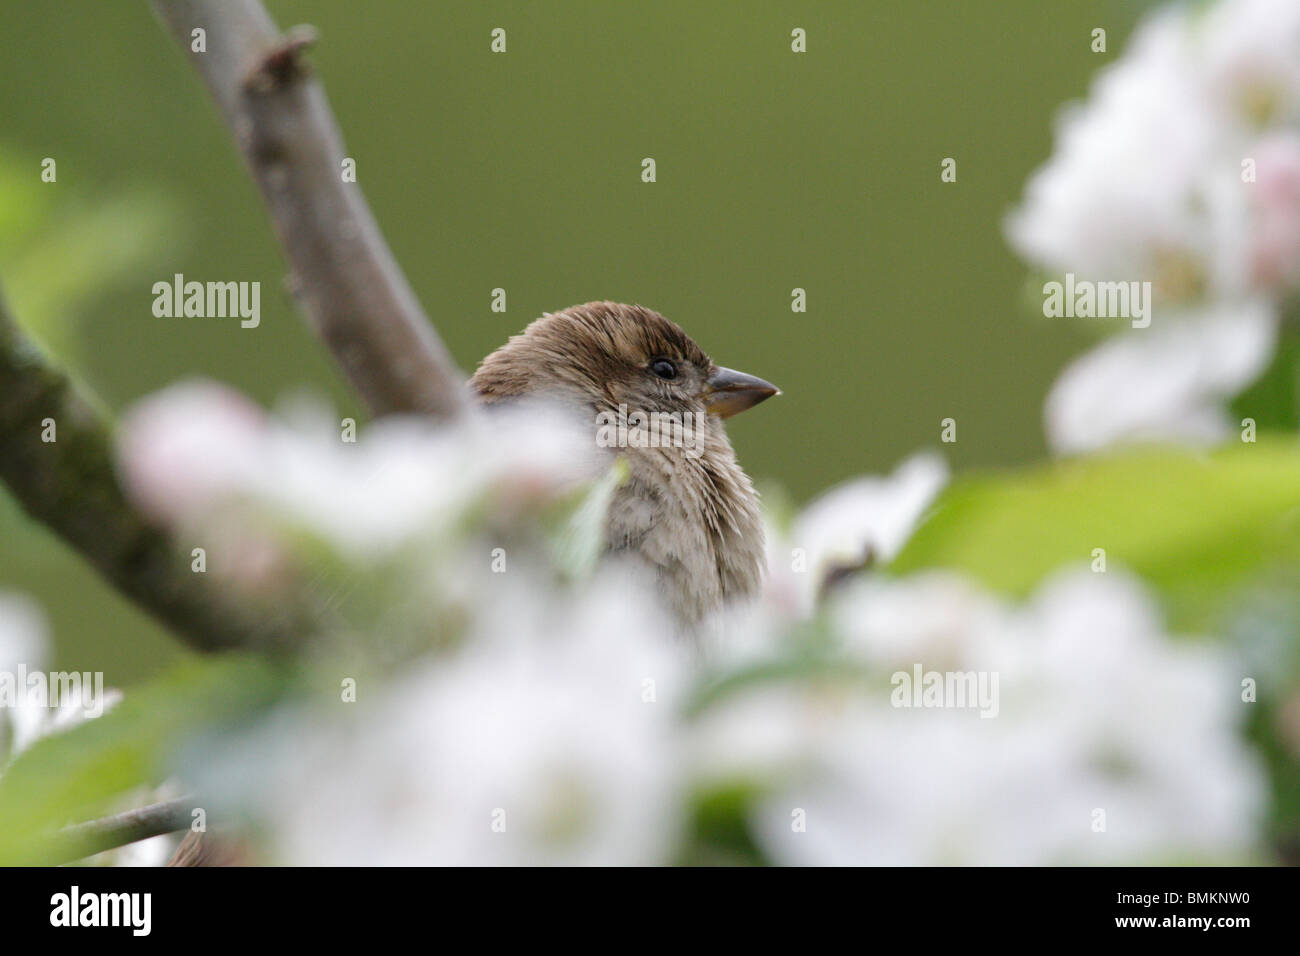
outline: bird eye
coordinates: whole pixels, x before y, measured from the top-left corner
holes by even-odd
[[[673,380],[677,375],[677,368],[675,364],[669,360],[665,359],[657,359],[650,364],[650,371],[659,378],[667,380]]]

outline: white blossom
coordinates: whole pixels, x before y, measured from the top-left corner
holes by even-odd
[[[103,689],[101,694],[93,685],[80,680],[64,683],[58,680],[58,674],[49,672],[50,646],[44,614],[35,602],[23,595],[0,593],[0,671],[13,693],[13,699],[7,693],[0,701],[0,770],[42,738],[71,729],[84,721],[105,714],[122,700],[122,692],[113,688]],[[35,681],[40,681],[41,691],[35,691]]]
[[[800,617],[812,613],[827,575],[841,568],[885,565],[897,555],[937,495],[948,482],[949,468],[938,452],[928,451],[911,455],[886,476],[862,476],[829,489],[813,501],[798,515],[787,534],[769,526],[767,552],[769,570],[764,598],[770,612],[780,616]]]
[[[1121,59],[1099,72],[1087,103],[1065,107],[1058,120],[1056,149],[1051,159],[1026,185],[1024,203],[1007,220],[1007,234],[1013,246],[1030,261],[1050,273],[1073,272],[1087,279],[1116,281],[1151,280],[1165,301],[1182,297],[1187,286],[1216,285],[1222,291],[1239,290],[1244,279],[1233,242],[1246,195],[1238,179],[1240,154],[1233,156],[1225,125],[1210,109],[1201,83],[1186,12],[1177,9],[1161,11],[1140,26]]]
[[[1208,645],[1167,636],[1152,601],[1137,581],[1115,572],[1064,571],[1019,606],[991,596],[960,577],[939,573],[864,583],[837,602],[835,628],[850,659],[864,663],[870,676],[860,681],[767,684],[723,703],[701,729],[695,760],[713,776],[742,775],[777,781],[752,818],[763,848],[777,862],[792,864],[998,864],[1129,863],[1179,859],[1240,860],[1256,845],[1266,793],[1263,771],[1238,736],[1245,715],[1236,693],[1239,676],[1224,656]],[[909,672],[918,663],[928,670],[997,673],[998,705],[994,719],[984,719],[976,709],[892,707],[891,672]]]
[[[1023,203],[1007,220],[1008,240],[1025,258],[1049,273],[1071,272],[1093,280],[1152,280],[1161,307],[1201,299],[1231,300],[1293,289],[1294,272],[1271,267],[1277,235],[1300,229],[1300,207],[1289,190],[1280,192],[1266,185],[1292,170],[1297,158],[1289,143],[1300,123],[1300,19],[1290,0],[1226,0],[1202,14],[1185,5],[1164,8],[1142,22],[1120,59],[1099,71],[1086,103],[1067,106],[1059,117],[1054,155],[1028,182]],[[1252,183],[1244,168],[1246,159],[1256,164],[1258,181]]]
[[[1050,446],[1059,453],[1088,452],[1121,442],[1162,441],[1169,440],[1206,445],[1221,441],[1234,432],[1236,423],[1227,412],[1226,403],[1261,373],[1273,353],[1278,326],[1274,308],[1265,300],[1256,300],[1234,306],[1204,310],[1171,323],[1113,337],[1072,362],[1057,378],[1044,404],[1044,420]]]
[[[775,565],[764,599],[727,619],[721,642],[699,660],[678,640],[642,581],[611,564],[588,579],[558,579],[545,546],[521,541],[498,574],[474,531],[424,541],[413,529],[490,521],[479,504],[487,487],[527,513],[582,478],[528,447],[528,435],[501,452],[479,446],[478,423],[439,437],[413,422],[340,452],[326,429],[235,414],[235,425],[221,425],[223,397],[190,394],[191,422],[214,416],[199,450],[179,436],[174,459],[127,447],[123,465],[141,499],[220,522],[252,501],[315,527],[358,563],[415,540],[410,578],[385,579],[385,603],[436,609],[434,630],[457,620],[452,637],[432,633],[391,660],[387,618],[343,670],[327,656],[311,665],[310,695],[286,699],[273,719],[178,768],[223,817],[235,812],[251,820],[261,857],[286,864],[623,864],[672,862],[682,849],[689,795],[722,782],[744,779],[757,788],[749,823],[766,857],[776,863],[1111,863],[1251,859],[1266,798],[1262,772],[1242,738],[1237,675],[1222,651],[1167,634],[1151,597],[1122,571],[1062,573],[1020,604],[992,594],[967,579],[938,572],[895,580],[877,567],[841,584],[820,615],[812,613],[816,584],[830,568],[896,556],[948,477],[942,458],[927,453],[907,460],[891,476],[853,481],[814,502],[772,554],[803,548],[806,572]],[[982,710],[894,707],[892,675],[914,668],[997,676],[996,699]],[[829,673],[777,673],[730,691],[691,720],[683,712],[702,682],[809,652],[799,627],[817,628],[831,650]],[[1251,360],[1234,315],[1196,375],[1225,389]],[[208,474],[227,470],[199,496],[172,490],[154,469],[187,470],[222,441],[226,454],[209,457]],[[181,434],[161,406],[127,428],[135,440]],[[299,456],[314,463],[275,488],[263,461]],[[347,489],[360,475],[389,502],[372,509]],[[340,514],[322,513],[335,492],[347,503]],[[355,679],[355,703],[339,694],[339,681]],[[1260,335],[1271,334],[1272,313],[1260,306]]]
[[[616,573],[600,574],[584,598],[575,600],[511,571],[460,650],[430,660],[389,681],[361,682],[356,704],[334,703],[332,715],[316,708],[291,711],[237,748],[231,762],[209,770],[208,787],[233,802],[252,799],[252,812],[270,835],[269,856],[278,862],[311,865],[653,864],[671,862],[683,824],[683,779],[676,758],[677,709],[683,693],[684,663],[635,583]],[[243,781],[257,777],[260,793],[239,792]]]
[[[10,593],[0,593],[0,673],[9,674],[14,681],[22,670],[37,671],[44,667],[49,656],[44,616],[34,602],[23,596]],[[6,762],[38,738],[49,719],[48,710],[36,704],[23,692],[7,706],[0,704],[0,773]]]
[[[127,488],[140,505],[165,522],[192,524],[217,513],[219,525],[238,512],[234,505],[251,506],[268,515],[303,524],[324,536],[358,561],[388,554],[403,543],[458,520],[480,495],[494,494],[497,508],[524,507],[563,495],[596,476],[612,460],[568,420],[542,405],[466,417],[464,422],[441,428],[417,417],[384,418],[359,432],[356,443],[342,440],[340,423],[321,406],[301,402],[279,417],[268,416],[237,393],[210,383],[184,383],[152,395],[125,415],[118,457]]]
[[[1058,452],[1081,452],[1131,440],[1211,443],[1231,434],[1227,404],[1266,368],[1274,350],[1278,304],[1300,290],[1300,6],[1290,0],[1222,0],[1204,7],[1188,4],[1166,6],[1144,19],[1117,61],[1099,71],[1086,101],[1061,110],[1052,158],[1028,181],[1022,203],[1006,220],[1006,234],[1014,249],[1050,277],[1068,273],[1092,281],[1151,282],[1154,298],[1150,328],[1128,330],[1072,363],[1051,391],[1045,412],[1049,441]]]

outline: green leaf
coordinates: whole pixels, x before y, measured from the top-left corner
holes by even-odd
[[[137,787],[158,785],[169,774],[171,758],[189,739],[218,725],[247,717],[273,702],[284,683],[270,664],[258,658],[233,656],[187,661],[162,680],[127,694],[120,704],[107,714],[41,740],[22,753],[0,776],[0,866],[51,863],[46,850],[56,830],[68,824],[97,818],[120,809],[114,801]]]
[[[1256,443],[1234,443],[1207,455],[1172,449],[1140,449],[1066,461],[1019,472],[972,477],[951,486],[890,568],[897,574],[938,567],[966,572],[997,591],[1023,597],[1052,571],[1066,565],[1092,562],[1094,549],[1105,549],[1108,568],[1126,567],[1147,579],[1165,595],[1175,624],[1198,627],[1209,621],[1225,593],[1270,567],[1300,565],[1300,446],[1295,439],[1262,438]]]
[[[153,279],[159,279],[158,265],[182,238],[179,207],[163,192],[149,184],[103,191],[93,199],[39,182],[34,170],[40,168],[37,157],[0,158],[0,258],[6,295],[27,332],[64,365],[78,371],[89,360],[80,319],[106,293],[122,289],[135,289],[147,315]]]
[[[588,487],[575,502],[554,533],[552,548],[558,566],[564,574],[575,580],[584,580],[590,576],[607,545],[605,525],[610,504],[616,491],[629,477],[630,471],[627,461],[620,456],[603,476]]]
[[[681,858],[677,862],[683,865],[700,866],[765,865],[767,861],[750,832],[749,819],[753,806],[761,794],[761,788],[757,783],[737,778],[691,794],[688,835]]]

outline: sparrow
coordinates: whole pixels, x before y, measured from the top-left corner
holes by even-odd
[[[780,392],[774,385],[757,377],[717,365],[678,325],[649,308],[610,302],[592,302],[541,316],[483,360],[469,384],[479,400],[489,406],[529,398],[548,399],[574,411],[597,428],[603,423],[626,421],[645,429],[650,422],[682,422],[689,431],[674,432],[675,440],[638,441],[636,437],[610,452],[626,457],[629,475],[614,493],[605,524],[606,553],[637,562],[651,573],[679,623],[689,630],[726,606],[754,597],[765,574],[765,543],[758,498],[751,481],[737,461],[722,422]]]

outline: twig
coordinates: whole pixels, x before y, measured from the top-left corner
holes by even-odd
[[[154,10],[188,54],[209,87],[263,195],[292,269],[291,282],[310,320],[374,415],[415,411],[450,418],[466,408],[464,380],[428,320],[391,253],[356,182],[343,182],[341,161],[347,156],[321,84],[314,79],[300,54],[315,38],[310,28],[297,28],[282,37],[259,0],[151,0]],[[191,32],[201,27],[206,33],[206,52],[194,52]]]
[[[193,801],[182,798],[129,810],[109,817],[65,827],[59,834],[50,852],[50,861],[54,863],[66,863],[153,837],[191,828]]]
[[[230,648],[280,648],[296,644],[303,631],[302,622],[289,616],[295,612],[269,614],[266,608],[237,605],[222,596],[204,575],[191,573],[189,560],[169,537],[137,511],[123,493],[112,463],[111,422],[99,403],[48,362],[36,346],[21,333],[0,296],[0,476],[26,511],[61,536],[120,590],[167,625],[196,649],[208,651]],[[53,434],[44,426],[47,420],[54,422]]]

